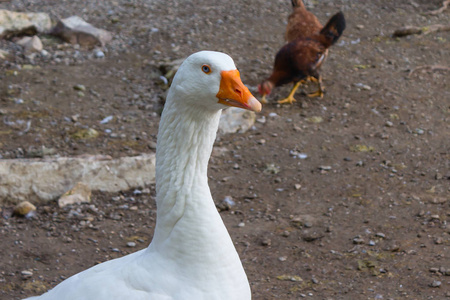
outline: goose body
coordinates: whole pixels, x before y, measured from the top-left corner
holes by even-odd
[[[156,185],[157,217],[153,240],[147,248],[124,257],[105,262],[72,276],[41,296],[29,298],[36,300],[113,300],[117,299],[148,300],[247,300],[251,298],[249,283],[236,250],[225,226],[214,204],[208,184],[207,167],[218,127],[221,110],[229,105],[256,111],[261,110],[261,105],[251,94],[243,84],[233,61],[228,55],[219,52],[203,51],[189,56],[179,68],[168,94],[160,123],[156,156]]]

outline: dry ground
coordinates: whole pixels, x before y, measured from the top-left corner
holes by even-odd
[[[392,31],[406,25],[423,26],[449,23],[449,9],[434,17],[423,13],[441,7],[441,1],[340,0],[336,1],[306,1],[323,24],[335,11],[343,10],[348,25],[341,40],[332,49],[322,71],[327,92],[323,99],[310,99],[298,93],[295,105],[275,105],[275,100],[285,96],[290,87],[279,88],[270,96],[271,104],[265,105],[254,128],[246,133],[223,136],[218,139],[209,172],[212,193],[218,205],[229,195],[236,204],[221,213],[239,252],[251,283],[254,299],[444,299],[450,297],[450,235],[449,167],[450,71],[414,68],[427,65],[450,66],[450,32],[391,38]],[[159,1],[118,0],[114,1],[14,1],[0,3],[2,9],[49,12],[54,18],[78,14],[94,25],[115,33],[115,40],[104,49],[105,59],[94,59],[92,49],[78,49],[47,36],[42,36],[48,57],[25,58],[11,41],[0,42],[15,56],[1,66],[0,105],[0,154],[3,158],[34,157],[46,154],[69,156],[87,153],[123,156],[152,151],[165,92],[160,80],[165,64],[203,49],[218,50],[231,54],[241,72],[243,80],[256,95],[256,85],[270,73],[274,55],[283,42],[285,23],[290,10],[290,1]],[[70,276],[99,262],[124,255],[146,246],[151,239],[155,220],[154,194],[152,186],[115,195],[94,194],[92,204],[60,209],[55,202],[39,204],[37,217],[30,219],[11,217],[12,206],[8,203],[1,205],[0,299],[17,299],[43,292]],[[92,127],[101,133],[94,139],[80,139],[77,132]],[[82,95],[72,87],[78,84],[86,86]],[[25,280],[20,273],[28,269],[33,275]],[[107,124],[98,123],[109,115],[115,117]],[[126,247],[131,240],[136,247]]]

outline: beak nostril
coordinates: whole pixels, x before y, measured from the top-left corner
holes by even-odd
[[[242,94],[241,90],[237,89],[235,89],[235,92],[240,95],[242,95]]]

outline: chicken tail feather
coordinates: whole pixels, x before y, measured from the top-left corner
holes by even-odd
[[[304,5],[303,1],[301,0],[291,0],[292,5],[294,9],[299,8],[305,8]]]
[[[338,12],[330,18],[330,19],[320,32],[321,35],[324,36],[328,47],[332,45],[337,42],[337,41],[340,37],[345,29],[346,25],[344,14],[342,12]]]

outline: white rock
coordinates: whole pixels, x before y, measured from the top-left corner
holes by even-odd
[[[38,36],[34,36],[32,37],[26,36],[17,41],[16,43],[23,47],[24,49],[25,54],[29,54],[35,52],[41,52],[43,49],[43,45],[41,41]]]
[[[51,20],[49,15],[45,13],[29,13],[17,12],[0,9],[0,38],[18,35],[25,32],[45,33],[51,29]]]
[[[22,278],[27,279],[25,278],[29,278],[33,276],[33,272],[32,272],[28,270],[25,270],[21,271]]]
[[[78,182],[84,183],[93,191],[116,192],[144,186],[155,182],[155,154],[143,154],[139,156],[113,159],[107,156],[68,157],[35,159],[8,159],[0,160],[0,204],[6,201],[18,203],[24,200],[42,202],[53,200],[58,198]]]
[[[103,46],[112,40],[112,34],[105,30],[97,28],[86,22],[81,18],[77,16],[72,16],[65,19],[61,19],[53,29],[51,33],[62,38],[64,40],[72,44],[78,44],[82,46],[93,47],[99,45]]]
[[[91,192],[90,188],[86,184],[79,182],[72,188],[72,189],[68,191],[62,196],[59,198],[58,203],[59,207],[64,207],[68,205],[78,204],[85,203],[90,203],[91,199]]]
[[[219,134],[235,133],[237,132],[241,133],[245,132],[251,128],[255,122],[256,116],[254,112],[249,111],[234,107],[231,107],[223,110],[220,120],[219,127]]]

